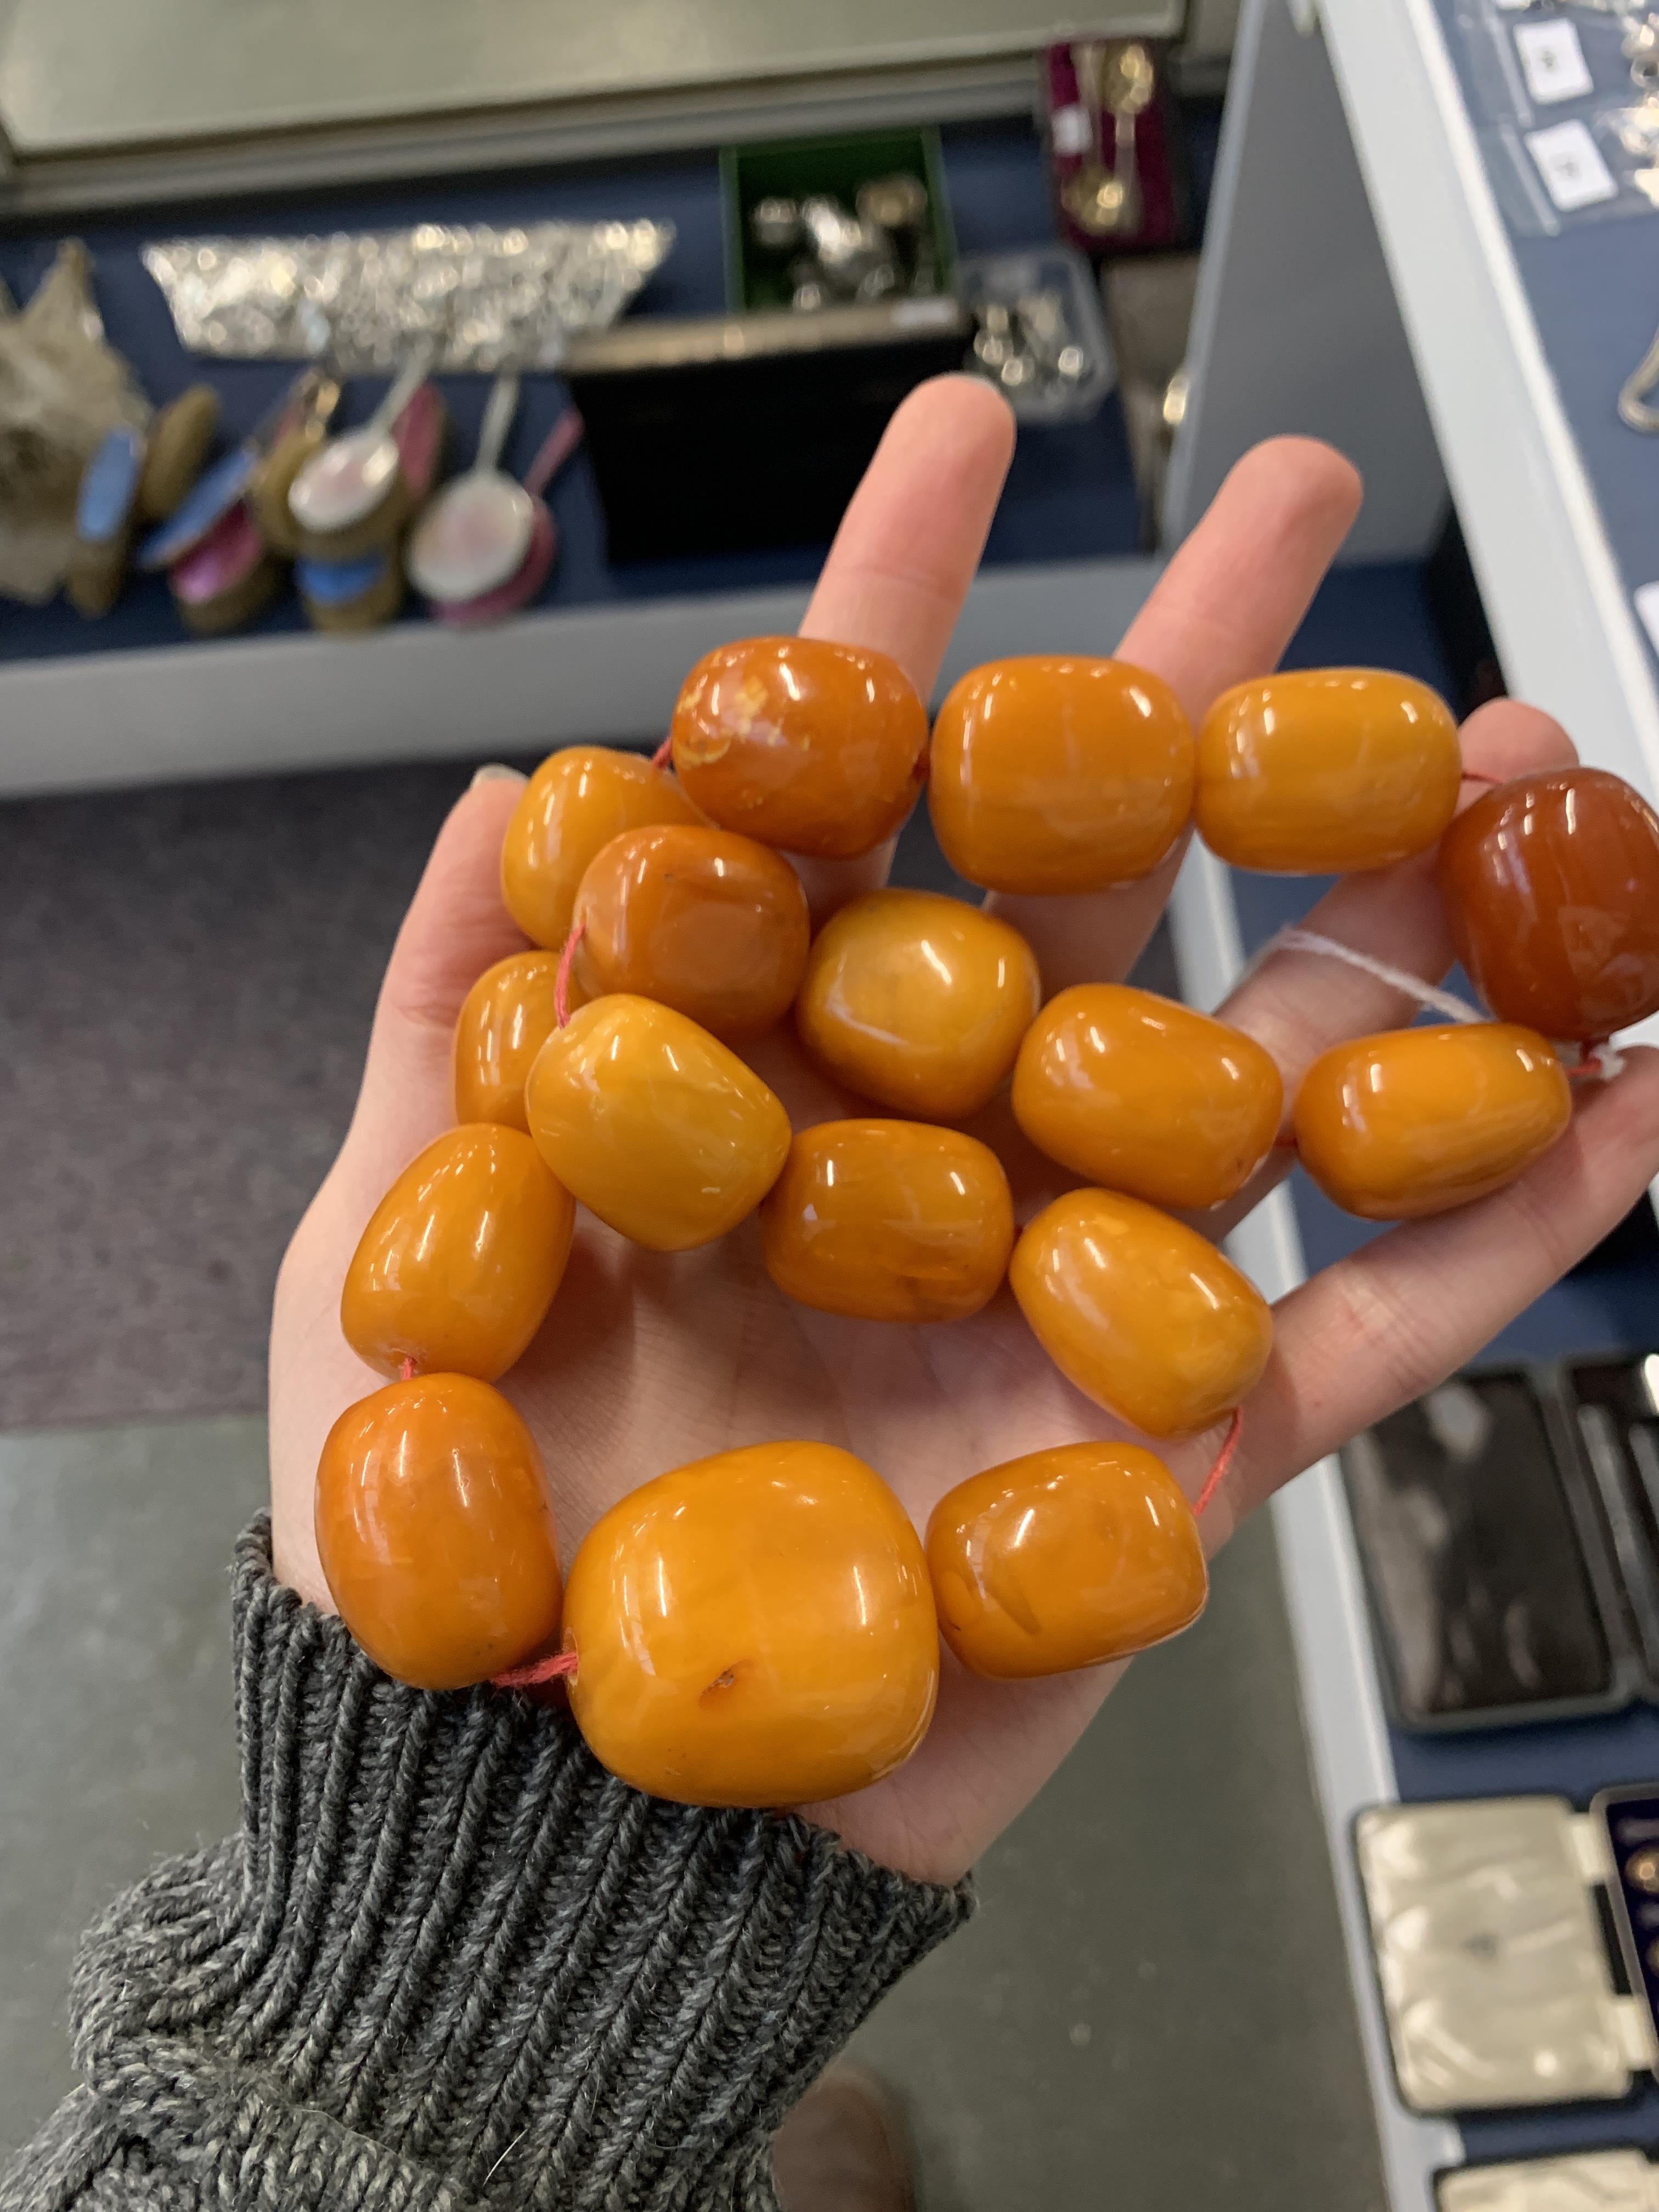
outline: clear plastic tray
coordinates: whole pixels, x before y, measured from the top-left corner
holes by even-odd
[[[1034,374],[1015,378],[975,351],[966,366],[1000,385],[1018,419],[1037,422],[1085,422],[1095,415],[1115,383],[1115,366],[1094,274],[1084,256],[1063,245],[967,257],[959,264],[957,289],[982,335],[987,326],[987,310],[1000,310],[1013,319],[1016,342],[1021,327],[1020,302],[1039,300],[1053,301],[1065,325],[1065,343],[1075,347],[1081,356],[1075,374],[1044,374],[1040,363]]]

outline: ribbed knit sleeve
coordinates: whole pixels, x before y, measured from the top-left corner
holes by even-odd
[[[94,1924],[77,1956],[71,2007],[76,2058],[85,2082],[0,2180],[0,2212],[170,2212],[187,2207],[306,2212],[773,2212],[769,2138],[787,2111],[896,1978],[965,1919],[969,1889],[932,1888],[878,1867],[793,1817],[686,1808],[641,1796],[604,1772],[565,1717],[495,1690],[435,1696],[396,1685],[372,1665],[343,1629],[273,1580],[264,1521],[238,1547],[233,1611],[244,1796],[242,1830],[217,1850],[164,1863]]]

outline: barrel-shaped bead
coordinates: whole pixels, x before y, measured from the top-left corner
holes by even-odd
[[[1552,1147],[1571,1120],[1571,1089],[1558,1055],[1537,1033],[1516,1025],[1483,1023],[1406,1029],[1355,1039],[1328,1049],[1310,1066],[1297,1095],[1292,1120],[1301,1162],[1313,1180],[1341,1207],[1364,1218],[1408,1219],[1447,1210],[1503,1188]]]
[[[1212,851],[1236,866],[1267,872],[1322,873],[1375,869],[1431,848],[1453,818],[1462,774],[1457,728],[1448,707],[1428,686],[1406,676],[1368,669],[1335,668],[1279,673],[1236,686],[1214,702],[1199,730],[1194,817],[1200,834]]]
[[[1186,1628],[1203,1609],[1209,1589],[1203,1549],[1190,1505],[1163,1461],[1142,1447],[1122,1443],[1086,1442],[1040,1450],[976,1474],[945,1493],[929,1518],[926,1546],[942,1636],[964,1665],[981,1675],[1018,1680],[1072,1671],[1127,1657]]]
[[[1272,1312],[1252,1285],[1203,1236],[1138,1200],[1097,1189],[1081,1189],[1056,1199],[1030,1222],[1014,1248],[1010,1283],[1034,1334],[1066,1377],[1092,1401],[1146,1433],[1162,1437],[1194,1433],[1208,1427],[1237,1406],[1259,1380],[1273,1346]]]
[[[963,1320],[982,1309],[1004,1279],[1015,1230],[1006,1174],[987,1146],[957,1131],[908,1121],[844,1120],[815,1126],[795,1136],[783,1170],[762,1207],[763,1251],[768,1272],[779,1288],[798,1302],[820,1310],[878,1322],[921,1322]]]
[[[921,1540],[894,1495],[870,1468],[848,1452],[821,1443],[785,1442],[726,1451],[665,1474],[626,1497],[589,1531],[572,1563],[564,1613],[563,1648],[574,1657],[571,1707],[591,1750],[611,1772],[650,1795],[702,1805],[780,1808],[833,1798],[874,1782],[907,1759],[926,1733],[937,1694],[938,1628]]]
[[[532,1067],[526,1094],[531,1134],[547,1164],[579,1201],[618,1232],[655,1250],[678,1251],[713,1242],[747,1216],[771,1188],[787,1153],[791,1134],[787,1115],[772,1091],[727,1047],[677,1010],[637,995],[617,993],[595,1000],[550,1036]]]
[[[1089,983],[1062,991],[1043,1008],[1022,1043],[1012,1083],[1012,1108],[1024,1134],[1048,1156],[1100,1185],[1169,1208],[1206,1209],[1236,1195],[1273,1146],[1283,1110],[1283,1085],[1276,1064],[1262,1047],[1237,1030],[1166,999],[1126,986]]]

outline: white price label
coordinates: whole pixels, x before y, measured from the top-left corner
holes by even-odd
[[[1495,4],[1500,10],[1507,12],[1522,12],[1529,8],[1533,0],[1495,0]]]
[[[1090,151],[1093,142],[1093,133],[1089,116],[1082,106],[1074,105],[1055,110],[1051,117],[1050,133],[1054,151],[1063,156],[1079,156]]]
[[[1542,105],[1589,96],[1595,88],[1575,25],[1566,21],[1517,26],[1513,35],[1527,84],[1532,97]]]
[[[1576,119],[1527,134],[1524,141],[1536,164],[1550,198],[1559,210],[1571,211],[1616,198],[1618,186],[1586,124]]]

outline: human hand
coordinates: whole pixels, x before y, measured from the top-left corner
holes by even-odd
[[[535,1431],[547,1466],[566,1564],[590,1525],[622,1495],[666,1469],[728,1447],[794,1437],[841,1444],[878,1470],[922,1528],[939,1495],[972,1472],[1038,1448],[1124,1432],[1066,1382],[1035,1340],[1006,1289],[970,1322],[912,1328],[849,1321],[791,1304],[764,1273],[753,1220],[716,1245],[673,1256],[643,1250],[583,1215],[564,1281],[539,1338],[501,1386]],[[1617,1081],[1583,1098],[1565,1139],[1510,1188],[1474,1205],[1381,1236],[1279,1303],[1272,1362],[1246,1404],[1242,1445],[1202,1531],[1211,1549],[1282,1483],[1464,1362],[1621,1218],[1659,1169],[1659,1054],[1636,1053]],[[500,898],[498,856],[519,780],[477,783],[447,821],[395,947],[378,1007],[360,1099],[344,1146],[289,1247],[278,1281],[271,1347],[270,1435],[276,1570],[305,1597],[331,1611],[313,1533],[313,1482],[323,1441],[340,1413],[382,1383],[344,1342],[338,1319],[341,1284],[362,1227],[398,1170],[453,1122],[452,1030],[463,999],[483,969],[525,944]],[[805,618],[805,632],[887,651],[929,696],[988,527],[1013,443],[1010,416],[987,386],[949,377],[924,386],[899,410],[842,526]],[[1220,690],[1275,665],[1358,508],[1358,479],[1329,448],[1285,438],[1245,456],[1116,650],[1170,682],[1195,723]],[[945,1651],[938,1711],[927,1738],[905,1767],[864,1792],[805,1812],[875,1858],[929,1881],[956,1880],[1052,1773],[1107,1694],[1121,1668],[1015,1684],[971,1676]],[[1218,1011],[1272,1051],[1292,1091],[1310,1060],[1340,1039],[1409,1020],[1415,1008],[1387,987],[1314,955],[1281,952]],[[1095,896],[991,900],[1033,945],[1048,994],[1075,981],[1121,980],[1155,927],[1178,865],[1175,857],[1144,882]],[[1428,856],[1340,882],[1310,917],[1311,927],[1425,978],[1442,975],[1453,958]],[[1483,708],[1464,726],[1465,764],[1489,779],[1572,759],[1566,736],[1544,714],[1507,701]],[[799,1126],[869,1109],[812,1070],[786,1026],[747,1054]],[[1003,1100],[975,1126],[1005,1157],[1022,1221],[1073,1182],[1020,1139]],[[882,879],[890,854],[803,868],[817,913]],[[1218,1448],[1215,1435],[1158,1449],[1194,1495]],[[1208,1229],[1221,1234],[1284,1173],[1285,1152]],[[1079,652],[1111,650],[1111,639],[1080,637]]]

